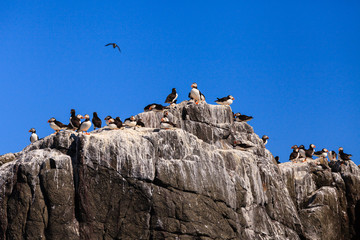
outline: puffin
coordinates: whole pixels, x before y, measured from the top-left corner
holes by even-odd
[[[234,120],[240,122],[245,122],[249,121],[253,119],[253,117],[251,116],[244,115],[238,112],[239,113],[235,113],[234,116]]]
[[[314,158],[312,157],[315,151],[315,147],[316,148],[314,144],[310,144],[309,147],[309,149],[305,150],[305,154],[307,158],[312,158],[310,159]]]
[[[234,148],[242,150],[246,150],[253,147],[252,145],[245,144],[240,142],[239,140],[235,140],[233,146]]]
[[[110,118],[107,120],[108,124],[107,126],[111,129],[119,129],[116,123],[115,124],[115,120],[112,118]]]
[[[201,97],[201,93],[197,88],[197,83],[194,83],[191,85],[192,89],[190,92],[188,96],[189,98],[194,100],[197,105],[201,100],[202,102]],[[205,100],[205,97],[204,98]]]
[[[168,95],[165,101],[165,103],[167,103],[171,104],[176,103],[176,99],[178,98],[178,95],[176,91],[176,88],[172,88],[172,92]]]
[[[81,121],[80,119],[84,119],[83,118],[79,113],[77,116],[74,109],[71,109],[71,115],[70,119],[69,128],[75,131],[76,130],[80,127]]]
[[[109,43],[104,46],[110,46],[111,45],[114,49],[117,48],[118,48],[119,52],[121,52],[121,50],[119,46],[115,43]]]
[[[109,120],[113,118],[109,115],[108,116],[104,118],[106,125],[109,126]]]
[[[351,154],[347,154],[343,152],[343,148],[341,147],[338,149],[339,153],[339,160],[346,161],[352,160],[351,159],[352,155]]]
[[[145,127],[145,125],[142,121],[142,119],[138,119],[136,123],[136,126],[141,127]]]
[[[229,95],[227,97],[219,98],[217,98],[217,100],[215,102],[221,105],[228,105],[228,106],[232,104],[233,102],[233,100],[235,100],[233,96]]]
[[[96,128],[101,128],[102,122],[100,118],[98,117],[97,112],[93,112],[93,116],[92,121],[94,130],[96,130]]]
[[[68,126],[58,121],[53,117],[49,119],[48,122],[49,124],[50,122],[50,126],[57,134],[60,130],[65,129],[68,127]]]
[[[299,148],[299,154],[300,154],[299,158],[306,158],[305,148],[304,145],[300,145]]]
[[[294,151],[290,154],[289,158],[289,161],[297,161],[300,155],[298,146],[296,145],[295,145],[291,147],[293,150]]]
[[[90,128],[92,123],[91,124],[90,118],[88,114],[85,114],[84,119],[85,119],[81,124],[78,129],[77,132],[81,132],[84,133],[84,131],[86,135],[90,135],[91,134],[87,133],[88,129]]]
[[[319,158],[326,158],[328,154],[328,150],[325,148],[324,148],[320,151],[314,152],[314,153],[313,155]]]
[[[28,131],[32,133],[30,137],[30,142],[32,143],[39,140],[39,138],[37,134],[36,135],[36,130],[33,128],[32,128]]]
[[[275,159],[276,163],[279,164],[280,164],[279,160],[279,156],[276,156]]]
[[[176,124],[170,121],[169,120],[167,117],[162,117],[164,118],[161,118],[160,128],[163,129],[172,129],[177,127]]]
[[[116,117],[114,121],[114,122],[118,129],[119,127],[119,129],[122,128],[123,124],[120,118],[121,117]]]
[[[266,141],[270,138],[266,135],[263,135],[262,138],[264,145],[266,145],[268,141]]]
[[[335,151],[329,151],[329,155],[328,153],[329,157],[329,160],[332,161],[336,161],[337,159],[337,155]]]
[[[137,122],[134,116],[130,116],[132,117],[125,119],[124,124],[129,127],[134,127],[136,126],[136,122]]]
[[[152,111],[152,110],[160,112],[160,111],[164,111],[164,110],[169,108],[169,107],[161,105],[162,104],[151,103],[153,104],[150,104],[145,107],[144,106],[144,110],[145,112]]]

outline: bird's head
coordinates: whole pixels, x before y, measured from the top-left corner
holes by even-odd
[[[310,148],[316,149],[315,148],[317,147],[313,144],[310,144]]]
[[[228,94],[228,98],[232,100],[236,100],[235,99],[233,96],[229,95]]]
[[[50,123],[55,121],[57,120],[53,117],[51,118],[46,122]]]
[[[81,115],[79,113],[76,117],[79,119],[83,119],[85,118]]]
[[[294,145],[290,148],[293,149],[298,149],[298,146],[296,145]]]
[[[339,147],[338,151],[343,151],[343,147]]]
[[[32,127],[29,131],[29,132],[36,133],[36,130],[33,128]]]
[[[194,83],[190,86],[193,88],[197,88],[197,83]]]

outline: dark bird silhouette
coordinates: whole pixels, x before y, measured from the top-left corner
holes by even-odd
[[[339,149],[339,160],[346,161],[352,160],[351,159],[352,155],[351,154],[347,154],[343,152],[343,148],[341,146]]]
[[[279,160],[279,156],[276,156],[275,159],[276,163],[279,164],[280,164]]]
[[[101,128],[102,122],[100,118],[98,117],[97,112],[93,112],[93,116],[92,121],[94,129],[95,131],[96,129],[97,128]]]
[[[121,52],[121,50],[119,46],[115,43],[109,43],[104,46],[110,46],[110,45],[114,48],[118,48],[119,52]]]
[[[234,121],[242,122],[246,122],[254,118],[251,116],[244,115],[240,113],[235,113],[234,116]]]
[[[293,150],[294,151],[290,154],[289,159],[291,161],[296,161],[299,157],[300,156],[299,149],[297,145],[295,145],[291,147]]]
[[[315,151],[315,146],[314,144],[310,144],[309,149],[305,150],[305,154],[306,158],[311,158],[312,160],[313,156],[313,155]]]
[[[178,95],[175,88],[172,88],[172,93],[170,93],[167,97],[165,101],[165,103],[169,103],[171,104],[175,102],[178,96]]]
[[[119,128],[120,129],[123,125],[122,121],[121,121],[120,117],[116,117],[114,121],[114,122],[118,129]]]

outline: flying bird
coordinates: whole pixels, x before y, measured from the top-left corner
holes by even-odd
[[[121,50],[119,46],[115,43],[109,43],[104,46],[110,46],[110,45],[114,48],[118,48],[119,52],[121,52]]]

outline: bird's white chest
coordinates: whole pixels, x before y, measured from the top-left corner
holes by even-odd
[[[162,122],[161,121],[160,128],[165,129],[169,128],[173,128],[173,125],[170,124],[166,122]]]
[[[32,143],[38,140],[38,135],[36,133],[32,133],[30,139],[30,140]]]
[[[86,121],[82,123],[80,127],[80,131],[87,131],[91,126],[91,121]]]
[[[174,99],[171,101],[173,102],[178,98],[178,94],[176,92],[176,95]]]
[[[114,123],[109,123],[108,126],[110,129],[117,129],[117,125]]]
[[[197,100],[200,100],[200,91],[197,89],[196,88],[192,88],[191,93],[190,91],[190,95],[193,99]]]
[[[232,99],[229,99],[223,102],[217,102],[218,104],[223,105],[230,105],[234,102],[233,101]]]
[[[125,124],[126,125],[130,127],[135,127],[136,125],[136,121],[126,121]]]
[[[61,128],[53,122],[52,123],[51,121],[50,126],[52,129],[58,131],[56,130],[61,130]]]

